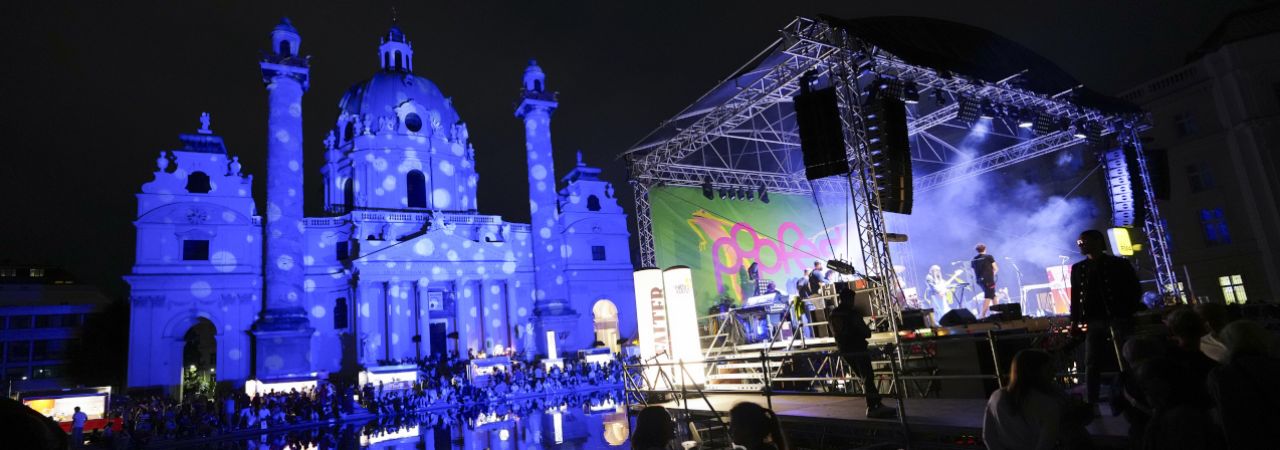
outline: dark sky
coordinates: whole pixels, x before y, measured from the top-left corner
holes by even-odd
[[[303,35],[302,51],[313,56],[311,87],[304,100],[308,214],[319,214],[321,141],[335,120],[338,100],[348,87],[377,70],[377,38],[388,29],[392,4],[398,7],[401,25],[415,46],[415,72],[434,81],[453,102],[472,133],[480,176],[479,210],[515,221],[528,221],[522,125],[511,115],[525,61],[534,56],[548,74],[548,87],[560,92],[561,107],[552,120],[558,175],[570,168],[574,150],[582,149],[589,163],[603,167],[630,211],[633,207],[618,154],[764,48],[793,16],[822,13],[847,17],[915,14],[989,28],[1043,54],[1095,89],[1112,94],[1176,68],[1226,13],[1255,2],[1244,0],[1167,2],[1163,1],[898,1],[894,2],[598,1],[508,2],[476,1],[322,2],[217,1],[109,2],[16,1],[0,4],[0,145],[0,206],[0,260],[58,265],[118,296],[127,291],[120,278],[133,264],[135,193],[150,178],[158,151],[178,147],[177,133],[195,131],[201,110],[212,113],[214,129],[255,176],[260,206],[264,181],[266,99],[256,60],[271,28],[287,14]]]

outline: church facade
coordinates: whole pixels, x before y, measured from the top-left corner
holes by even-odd
[[[183,148],[159,153],[153,178],[138,194],[136,262],[130,275],[131,309],[128,385],[132,388],[177,386],[195,379],[238,384],[250,379],[283,379],[367,368],[451,351],[499,354],[510,351],[545,357],[602,345],[617,349],[619,340],[635,336],[632,272],[626,218],[610,184],[582,161],[557,181],[549,128],[558,104],[539,65],[531,61],[525,71],[515,116],[525,128],[531,224],[513,223],[478,212],[476,156],[466,125],[437,85],[413,72],[413,45],[396,25],[380,41],[378,71],[368,80],[355,84],[340,101],[336,124],[322,141],[326,159],[321,169],[326,215],[306,218],[302,212],[303,153],[302,101],[309,82],[309,60],[300,54],[301,36],[286,19],[271,32],[272,46],[260,61],[269,104],[265,208],[262,217],[252,193],[253,179],[209,128],[207,115],[199,132],[179,135]]]

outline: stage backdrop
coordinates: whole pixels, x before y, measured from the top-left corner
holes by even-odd
[[[649,191],[656,257],[659,268],[681,265],[691,268],[698,315],[703,315],[722,298],[727,297],[737,303],[752,295],[755,285],[748,272],[753,262],[758,264],[759,277],[776,283],[779,290],[788,294],[794,293],[794,282],[817,260],[825,261],[832,258],[832,246],[837,256],[854,261],[861,267],[857,245],[847,245],[846,209],[842,201],[822,199],[822,219],[813,197],[769,193],[769,202],[725,199],[708,200],[699,188],[675,187],[657,187]]]

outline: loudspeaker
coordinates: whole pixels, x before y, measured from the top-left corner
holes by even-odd
[[[828,88],[796,95],[793,100],[807,179],[814,180],[831,176],[849,174],[849,165],[844,140],[844,130],[840,120],[837,95],[834,88]]]
[[[1170,173],[1168,157],[1168,151],[1164,149],[1144,149],[1146,157],[1153,194],[1156,199],[1163,200],[1170,200]]]
[[[993,320],[999,322],[1021,319],[1023,316],[1022,306],[1018,303],[1011,303],[1007,304],[992,305],[990,309],[996,313],[992,315]]]
[[[902,312],[902,323],[900,328],[905,329],[918,329],[925,328],[930,325],[928,322],[927,317],[934,311],[930,309],[920,310],[922,309],[904,309]]]
[[[977,323],[977,318],[967,309],[954,309],[943,315],[943,316],[939,321],[940,326],[947,327],[959,326]]]
[[[911,160],[905,104],[897,98],[880,93],[868,99],[863,111],[869,150],[874,168],[881,206],[884,211],[903,214],[910,214],[913,206],[913,190]]]

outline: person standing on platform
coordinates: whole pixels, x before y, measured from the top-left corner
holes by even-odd
[[[837,284],[839,303],[828,316],[828,322],[841,355],[862,381],[867,405],[866,417],[879,419],[896,417],[897,412],[895,408],[884,406],[875,380],[867,341],[872,335],[871,329],[867,326],[862,316],[855,307],[855,292],[846,284]]]
[[[74,410],[72,418],[72,423],[70,441],[71,448],[78,448],[83,446],[84,440],[83,431],[87,420],[87,416],[78,405]]]
[[[1106,246],[1104,234],[1097,230],[1087,230],[1080,234],[1076,244],[1085,260],[1075,263],[1071,270],[1071,291],[1070,314],[1072,335],[1077,337],[1084,336],[1086,348],[1086,366],[1087,400],[1096,405],[1099,395],[1101,363],[1108,358],[1114,361],[1117,354],[1114,342],[1123,342],[1133,327],[1133,314],[1142,308],[1141,298],[1142,294],[1137,276],[1131,264],[1123,258],[1103,253]]]
[[[994,257],[986,253],[987,248],[985,244],[979,242],[975,248],[978,254],[971,259],[971,267],[975,275],[975,282],[982,291],[984,300],[978,312],[978,317],[982,318],[988,315],[990,306],[995,304],[996,300],[996,278],[999,268]]]
[[[814,261],[813,268],[808,275],[808,284],[810,295],[821,295],[821,289],[823,285],[827,283],[825,277],[825,273],[822,261]]]

